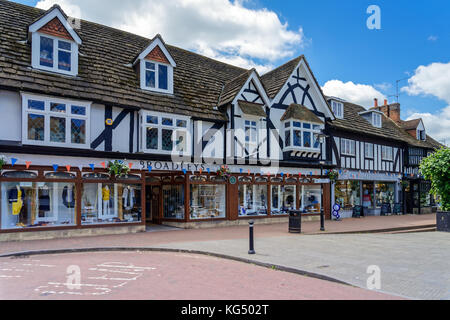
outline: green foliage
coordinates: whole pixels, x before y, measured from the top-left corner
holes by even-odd
[[[110,161],[108,164],[108,170],[111,176],[117,177],[123,175],[127,175],[130,170],[129,166],[124,163],[124,161],[114,160],[115,161]]]
[[[328,172],[328,177],[332,183],[335,183],[339,178],[339,172],[336,170],[332,170]]]
[[[422,161],[420,167],[420,171],[424,178],[431,181],[432,185],[431,192],[435,195],[439,195],[441,198],[442,211],[450,211],[450,149],[443,147]]]
[[[6,165],[7,161],[6,162],[6,157],[2,155],[1,157],[0,155],[0,171],[2,170],[4,165]]]

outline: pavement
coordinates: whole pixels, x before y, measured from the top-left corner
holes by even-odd
[[[303,223],[304,235],[287,234],[287,224],[265,225],[256,225],[255,230],[256,255],[248,256],[248,227],[233,227],[221,229],[191,230],[176,230],[168,229],[164,232],[155,232],[118,236],[110,236],[18,242],[0,243],[0,257],[13,253],[46,250],[74,249],[113,248],[180,250],[189,252],[211,254],[221,257],[254,263],[259,265],[292,272],[314,278],[340,281],[361,288],[367,288],[367,282],[371,275],[367,272],[374,268],[380,270],[381,289],[377,292],[404,298],[433,300],[450,299],[450,274],[449,270],[450,252],[450,234],[437,232],[417,233],[391,234],[392,229],[415,229],[435,223],[436,215],[406,216],[370,217],[359,219],[348,219],[341,222],[326,221],[326,234],[316,235],[319,226],[317,222]],[[30,256],[40,259],[44,256]],[[342,297],[337,293],[336,298]]]

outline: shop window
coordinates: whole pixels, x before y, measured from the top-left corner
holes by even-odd
[[[335,185],[335,202],[340,205],[343,210],[352,210],[356,206],[360,206],[361,202],[361,194],[360,187],[361,183],[358,181],[337,181]]]
[[[184,189],[184,185],[165,185],[162,187],[163,197],[163,215],[165,219],[184,219],[185,215],[185,210]]]
[[[226,218],[226,185],[214,185],[190,185],[190,219],[209,219]]]
[[[252,183],[253,181],[251,177],[239,177],[239,182],[244,183]]]
[[[268,178],[264,177],[257,177],[255,180],[255,182],[260,183],[266,183],[268,182]]]
[[[184,182],[185,180],[185,176],[176,176],[174,179],[175,182]]]
[[[89,113],[90,103],[85,103],[26,94],[22,94],[23,128],[22,142],[25,144],[55,146],[77,148],[89,148],[89,130],[90,126],[89,117]]]
[[[289,210],[296,210],[296,186],[291,186],[273,185],[271,191],[271,195],[272,201],[271,203],[272,215],[282,215],[289,214]]]
[[[71,226],[75,225],[76,199],[75,185],[71,183],[28,182],[2,182],[1,204],[2,208],[1,223],[2,229],[7,230],[13,229],[28,228]]]
[[[304,213],[315,214],[319,214],[321,209],[321,186],[319,185],[311,185],[307,186],[302,186],[301,201],[301,208]]]
[[[86,173],[88,174],[84,174],[83,177],[84,179],[93,180],[107,180],[109,179],[109,175],[101,173]]]
[[[374,182],[364,182],[363,185],[363,207],[366,208],[374,208],[374,204],[375,205],[373,197],[374,197]]]
[[[161,177],[151,176],[152,177],[147,177],[146,180],[147,183],[157,183],[161,182]]]
[[[281,178],[271,178],[271,182],[274,183],[282,183],[283,181],[283,179]]]
[[[395,184],[393,183],[377,183],[375,184],[376,192],[376,205],[377,207],[381,207],[384,205],[388,205],[393,206],[395,202]]]
[[[161,153],[170,154],[173,152],[183,155],[190,155],[190,134],[189,130],[190,126],[190,118],[185,116],[168,116],[170,115],[146,111],[141,111],[142,127],[142,151],[150,153],[158,152]]]
[[[166,176],[162,178],[162,182],[164,182],[168,183],[172,182],[172,177],[170,176]]]
[[[6,178],[23,179],[33,179],[37,177],[37,174],[33,172],[19,171],[7,171],[2,174],[2,177]]]
[[[205,176],[191,176],[190,179],[192,182],[207,182],[208,180],[209,179]]]
[[[268,214],[268,209],[267,202],[268,204],[267,189],[267,185],[249,185],[243,184],[239,186],[238,192],[239,194],[239,216],[264,216]]]
[[[50,172],[45,174],[45,178],[50,179],[72,179],[76,178],[76,175],[72,173],[66,172]]]
[[[141,177],[138,175],[129,174],[127,175],[120,176],[120,180],[141,180]]]
[[[211,181],[216,182],[226,182],[226,178],[225,177],[217,176],[213,176],[209,179],[211,179]]]
[[[115,183],[117,184],[103,183],[84,183],[82,193],[81,221],[83,225],[98,224],[126,223],[141,222],[141,185],[136,185]]]
[[[292,177],[286,179],[286,183],[297,183],[297,179]]]

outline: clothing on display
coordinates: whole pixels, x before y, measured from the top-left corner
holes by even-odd
[[[109,201],[110,199],[110,190],[108,186],[106,186],[102,188],[102,197],[103,201]]]
[[[75,206],[75,196],[74,189],[72,185],[68,185],[70,186],[65,186],[62,193],[62,197],[63,203],[66,208],[74,208]]]
[[[123,197],[122,195],[123,201],[123,206],[125,210],[129,210],[133,209],[135,201],[135,193],[134,188],[132,188],[128,186],[129,187],[124,188],[123,193]]]
[[[9,203],[13,204],[12,205],[12,215],[17,216],[19,215],[23,207],[23,196],[25,195],[25,191],[17,185],[16,188],[12,188],[8,193],[8,197]]]
[[[50,199],[49,190],[47,186],[44,186],[41,190],[39,198],[39,211],[43,211],[46,212],[50,211]]]

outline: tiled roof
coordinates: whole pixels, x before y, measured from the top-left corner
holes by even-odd
[[[304,57],[300,56],[283,65],[261,76],[261,79],[267,91],[268,95],[270,99],[276,98],[275,97],[285,84],[296,67]]]
[[[254,69],[251,70],[247,71],[246,71],[235,78],[229,81],[224,85],[222,94],[221,95],[220,99],[219,106],[222,106],[232,102],[235,98],[246,82],[249,78]]]
[[[167,49],[178,65],[174,70],[174,95],[159,94],[141,90],[136,72],[131,65],[134,57],[138,56],[148,45],[150,40],[133,34],[94,23],[81,20],[81,27],[77,32],[83,40],[80,50],[79,63],[79,73],[77,77],[70,77],[31,69],[31,45],[23,42],[28,38],[28,26],[45,13],[42,10],[4,0],[0,0],[0,87],[2,87],[81,99],[102,103],[124,106],[143,108],[157,111],[226,120],[226,115],[216,109],[220,95],[226,83],[248,71],[244,69],[229,65],[167,44]]]
[[[323,121],[319,118],[310,110],[306,107],[302,105],[296,104],[291,104],[288,108],[284,114],[281,119],[281,121],[283,121],[291,119],[303,121],[306,121],[314,123],[323,124]]]
[[[421,119],[417,119],[413,120],[407,121],[402,121],[400,124],[401,127],[406,130],[416,130],[419,125],[421,121]]]
[[[265,112],[264,111],[264,105],[240,100],[239,99],[238,104],[240,108],[244,114],[257,116],[261,117],[265,117],[267,116]]]
[[[344,102],[344,119],[337,119],[331,122],[330,121],[330,126],[337,129],[349,131],[361,134],[365,134],[388,139],[395,140],[405,143],[405,142],[412,146],[417,147],[432,148],[430,149],[436,148],[436,145],[427,141],[421,141],[416,139],[409,134],[395,122],[384,115],[382,115],[382,128],[378,128],[373,126],[358,113],[367,111],[364,107],[348,102]]]

